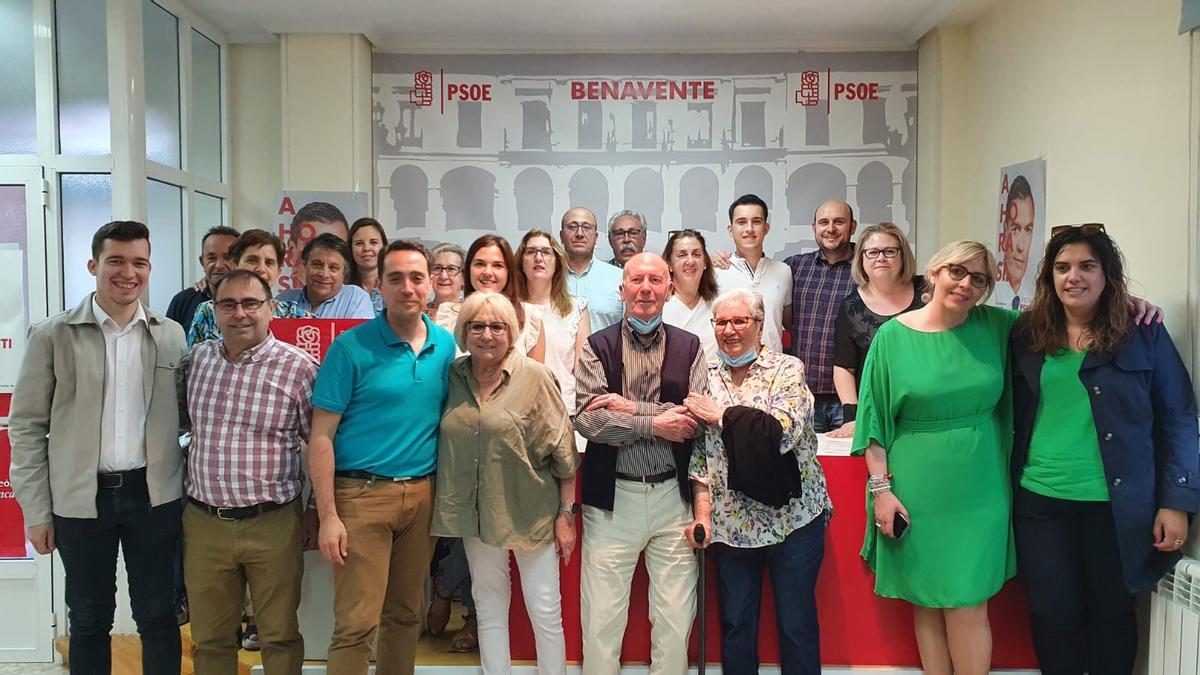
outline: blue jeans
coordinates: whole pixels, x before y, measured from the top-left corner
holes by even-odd
[[[753,674],[758,672],[758,629],[764,563],[771,576],[781,661],[782,675],[820,675],[821,670],[818,620],[815,593],[815,587],[824,552],[825,517],[819,516],[810,523],[793,532],[781,543],[759,548],[736,548],[721,544],[717,544],[715,559],[717,564],[722,626],[722,674],[727,675]]]
[[[825,433],[841,427],[843,423],[843,414],[841,402],[837,394],[814,394],[813,426],[815,433]]]
[[[116,566],[118,547],[122,550],[128,578],[131,607],[141,641],[143,673],[157,675],[178,675],[181,665],[181,640],[174,610],[175,580],[175,561],[181,535],[182,502],[178,500],[151,508],[143,472],[138,480],[128,479],[121,488],[99,490],[96,497],[97,519],[54,517],[55,541],[64,565],[66,580],[65,592],[70,628],[70,673],[105,674],[111,673],[111,633],[116,605]]]

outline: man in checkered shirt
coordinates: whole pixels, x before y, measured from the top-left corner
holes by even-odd
[[[308,440],[312,411],[311,394],[318,363],[308,353],[274,338],[268,328],[273,315],[273,301],[268,283],[249,270],[234,270],[219,281],[214,292],[214,309],[223,338],[197,344],[181,367],[181,419],[190,420],[192,434],[185,485],[189,503],[183,515],[185,577],[189,593],[196,673],[227,673],[237,671],[237,636],[247,582],[254,605],[266,673],[301,673],[304,651],[297,615],[300,600],[305,534],[302,492],[301,443]]]

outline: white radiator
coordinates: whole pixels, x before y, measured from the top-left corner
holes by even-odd
[[[1150,635],[1148,645],[1149,675],[1200,675],[1200,561],[1185,557],[1160,581],[1151,599]]]

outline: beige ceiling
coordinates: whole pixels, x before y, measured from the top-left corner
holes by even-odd
[[[579,52],[602,51],[647,52],[727,52],[909,48],[933,26],[971,21],[992,0],[441,0],[415,2],[411,0],[184,0],[188,5],[224,31],[230,42],[263,42],[283,33],[363,33],[378,48],[390,51],[497,52]]]

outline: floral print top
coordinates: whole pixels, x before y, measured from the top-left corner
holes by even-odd
[[[198,306],[194,316],[192,324],[187,334],[189,348],[197,343],[222,338],[222,333],[216,321],[214,307],[212,300],[208,300]],[[302,318],[314,318],[313,314],[300,308],[295,302],[280,300],[276,300],[273,317],[289,319]]]
[[[805,382],[803,365],[799,359],[772,350],[763,346],[740,387],[735,387],[728,367],[718,360],[709,364],[710,394],[719,407],[740,405],[768,412],[781,423],[783,434],[781,453],[793,452],[799,465],[803,487],[802,496],[793,499],[781,509],[775,509],[728,488],[728,462],[719,428],[708,424],[703,439],[697,439],[689,467],[690,478],[709,486],[712,504],[712,541],[739,548],[755,548],[781,543],[792,532],[820,517],[830,518],[833,510],[823,470],[817,459],[817,439],[812,427],[813,397]]]

